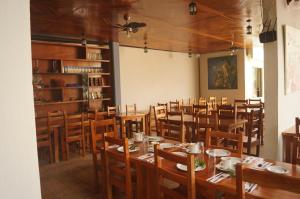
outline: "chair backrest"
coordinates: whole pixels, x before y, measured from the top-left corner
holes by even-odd
[[[204,114],[208,114],[208,105],[207,104],[205,105],[199,105],[193,104],[192,110],[193,114],[198,114],[196,113]]]
[[[272,173],[264,170],[258,170],[241,164],[237,164],[236,167],[236,193],[237,199],[245,199],[245,193],[244,182],[254,183],[260,186],[269,188],[273,189],[277,189],[284,190],[290,192],[297,193],[295,194],[300,194],[300,178],[293,177],[286,175]]]
[[[261,104],[262,103],[261,99],[250,99],[248,100],[249,104]]]
[[[211,113],[213,114],[198,114],[194,115],[194,116],[196,123],[196,129],[197,141],[201,141],[205,142],[206,140],[207,131],[216,130],[218,129],[218,115],[215,113]],[[205,131],[202,130],[204,129]]]
[[[206,101],[207,103],[206,98],[202,97],[201,97],[200,96],[198,103],[200,105],[206,105]]]
[[[251,111],[248,118],[247,127],[247,131],[248,141],[252,140],[251,139],[251,137],[255,137],[259,140],[260,140],[262,135],[263,126],[262,107],[261,109],[255,110],[251,110]]]
[[[173,112],[181,110],[180,109],[180,102],[176,100],[177,101],[170,101],[169,103],[170,111]]]
[[[159,149],[159,145],[155,145],[155,163],[157,171],[158,181],[157,189],[158,194],[157,198],[161,198],[161,195],[167,196],[166,198],[196,199],[196,194],[195,171],[195,165],[194,161],[195,159],[193,154],[189,154],[185,157],[181,156]],[[167,179],[175,182],[187,188],[187,193],[183,194],[177,191],[170,189],[163,185],[163,179]],[[187,170],[186,174],[183,174],[172,171],[168,166],[163,163],[167,161],[175,163],[173,164],[179,163],[187,166]]]
[[[107,109],[107,117],[110,118],[117,116],[115,115],[119,113],[120,113],[120,106],[119,105],[117,106],[108,106]]]
[[[111,118],[113,119],[107,119],[94,121],[90,121],[90,123],[92,134],[92,152],[97,154],[98,153],[100,152],[100,149],[104,147],[104,135],[107,135],[113,137],[118,137],[118,135],[116,123],[115,118]]]
[[[137,111],[136,104],[131,105],[127,105],[127,103],[125,107],[126,111],[126,115],[130,113],[132,113],[136,114]]]
[[[234,102],[234,106],[237,107],[238,111],[239,109],[244,110],[245,109],[245,105],[248,105],[249,104],[249,100],[245,99],[235,99]]]
[[[211,131],[209,130],[206,135],[206,147],[211,148],[224,149],[229,151],[233,154],[239,157],[243,156],[242,155],[243,149],[243,135],[240,133],[235,133],[216,131]],[[227,146],[226,142],[227,144],[226,140],[230,140],[230,141],[235,143],[237,147]],[[222,140],[222,143],[219,143],[219,140]]]
[[[168,109],[168,103],[157,103],[157,106],[165,106],[167,111]]]
[[[160,126],[160,130],[161,136],[167,139],[169,139],[181,142],[185,142],[184,122],[183,115],[184,115],[182,111],[180,112],[167,112],[167,118],[166,122],[161,124]],[[173,121],[175,120],[170,119],[170,116],[174,117],[178,117],[180,119],[177,121]]]
[[[227,105],[228,103],[228,98],[226,97],[221,97],[221,105]]]
[[[236,117],[236,107],[235,107],[231,105],[218,105],[217,108],[218,118],[221,119],[235,119]]]
[[[299,129],[300,125],[300,118],[298,117],[296,117],[295,120],[295,125],[296,133],[299,134],[300,133]]]
[[[217,100],[216,96],[210,96],[209,98],[209,102],[213,103],[212,104],[213,109],[216,109],[217,105]]]
[[[196,99],[194,98],[189,98],[189,103],[188,101],[189,105],[197,104],[196,103]]]
[[[47,115],[48,119],[48,123],[49,129],[52,129],[53,127],[60,126],[64,126],[65,124],[65,115],[66,115],[65,111],[62,111],[58,110],[60,111],[48,112]]]
[[[68,115],[65,111],[65,135],[66,137],[73,136],[78,136],[78,135],[82,136],[84,133],[83,119],[84,117],[83,113],[78,114]]]
[[[48,122],[48,118],[46,117],[42,117],[40,118],[36,118],[36,134],[37,146],[39,147],[44,145],[48,145],[49,140],[51,140],[51,132],[49,128]]]
[[[293,141],[293,145],[292,160],[292,164],[296,164],[300,165],[300,136],[298,135],[299,136],[294,136]]]
[[[112,186],[116,187],[122,191],[124,191],[126,195],[126,199],[133,199],[131,173],[130,159],[128,140],[127,138],[120,139],[115,137],[105,136],[104,139],[104,146],[105,162],[106,178],[107,190],[108,198],[112,198]],[[117,151],[116,148],[110,148],[111,145],[116,145],[123,146],[123,153]],[[120,164],[125,165],[120,167]]]

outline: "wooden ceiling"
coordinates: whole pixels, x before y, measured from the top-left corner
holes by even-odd
[[[193,53],[205,53],[225,50],[230,48],[230,44],[233,39],[236,46],[243,48],[247,45],[249,37],[246,33],[247,19],[250,18],[253,29],[253,35],[258,35],[261,25],[261,9],[260,0],[197,0],[198,10],[197,15],[191,16],[188,11],[188,5],[191,0],[31,0],[31,24],[32,34],[37,35],[52,35],[80,37],[84,31],[87,38],[101,40],[111,40],[119,42],[121,45],[137,47],[144,47],[144,40],[146,39],[148,44],[148,48],[184,52],[188,52],[190,48]],[[123,17],[126,12],[131,16],[131,21],[144,22],[148,25],[128,38],[125,32],[121,32],[111,26],[114,24],[125,24]]]

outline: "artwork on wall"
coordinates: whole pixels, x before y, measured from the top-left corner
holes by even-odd
[[[297,29],[286,25],[284,26],[285,46],[285,94],[287,94],[295,92],[300,90],[300,64],[299,66],[300,60],[300,37],[299,39],[300,31],[300,30]]]
[[[236,55],[234,56],[226,56],[222,57],[210,58],[208,60],[208,89],[237,89],[238,87],[237,66],[237,57]]]

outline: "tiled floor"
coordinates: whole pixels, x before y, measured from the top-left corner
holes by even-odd
[[[42,199],[99,199],[103,198],[100,193],[96,194],[94,189],[93,172],[93,165],[92,160],[90,155],[85,157],[74,157],[70,160],[59,163],[40,166],[41,187],[42,193]]]

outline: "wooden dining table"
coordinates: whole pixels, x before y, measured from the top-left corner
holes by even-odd
[[[140,147],[139,151],[130,153],[130,159],[132,166],[136,168],[137,184],[136,182],[137,198],[140,199],[150,199],[157,198],[157,181],[155,175],[156,171],[155,166],[153,160],[151,163],[148,159],[144,160],[140,160],[139,157],[149,152],[143,148],[146,147],[142,144],[138,143],[136,144]],[[213,160],[205,154],[204,157],[206,163],[206,167],[204,170],[196,172],[195,178],[196,182],[196,189],[206,192],[205,194],[210,198],[215,198],[215,193],[222,193],[234,196],[236,192],[236,180],[234,176],[231,176],[225,179],[218,183],[207,182],[207,179],[213,176],[219,172],[216,168],[216,164],[220,161],[219,157]],[[274,199],[291,198],[300,199],[300,195],[295,194],[277,189],[273,189],[265,187],[258,186],[255,190],[250,193],[245,193],[249,196],[256,198],[270,198]],[[280,162],[269,160],[264,160],[270,162],[276,165],[280,165],[288,170],[288,173],[282,175],[287,175],[296,178],[300,178],[300,166],[294,165],[287,163]],[[169,170],[179,174],[180,176],[186,172],[178,170],[175,163],[170,162],[166,160],[163,160],[163,166],[168,168]],[[181,147],[175,147],[164,150],[173,151],[180,151],[185,152],[185,149]],[[254,169],[261,170],[263,169],[255,167],[253,163],[248,165]],[[164,140],[163,142],[176,144],[177,142],[169,140]],[[113,148],[109,150],[116,150],[116,148]],[[247,157],[243,155],[243,159]]]

